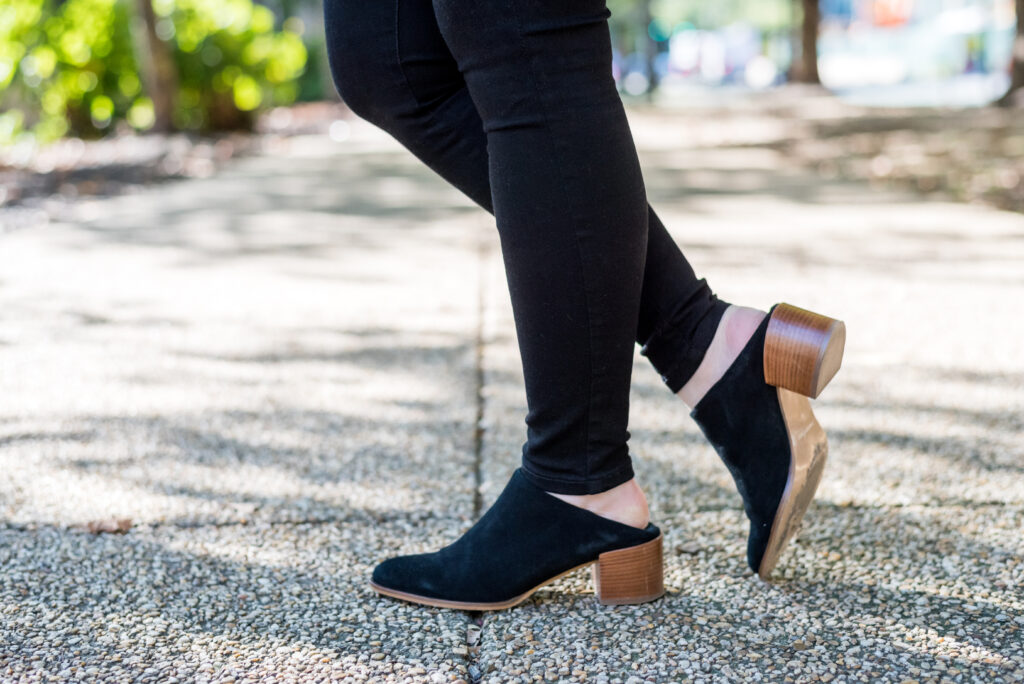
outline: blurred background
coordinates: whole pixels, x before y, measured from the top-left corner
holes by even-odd
[[[820,84],[849,101],[880,105],[985,105],[1006,95],[1011,85],[1016,13],[1013,0],[741,0],[719,3],[690,2],[685,0],[653,0],[646,2],[616,1],[620,21],[616,23],[618,72],[624,91],[634,95],[648,93],[655,85],[670,93],[686,92],[689,88],[709,86],[760,90],[792,81]]]
[[[327,66],[322,25],[322,0],[5,0],[0,8],[0,207],[32,206],[32,198],[111,192],[129,184],[175,175],[206,175],[222,160],[248,151],[258,142],[252,136],[324,131],[337,141],[346,137],[345,107],[339,102]],[[954,179],[932,168],[910,182],[925,191],[942,190],[964,199],[986,198],[1004,208],[1021,209],[1021,160],[1024,150],[1015,116],[991,113],[996,106],[1017,107],[1024,78],[1024,0],[609,0],[615,58],[614,75],[625,100],[667,109],[778,101],[778,94],[827,95],[855,107],[877,108],[890,122],[880,128],[929,134],[952,130],[989,132],[968,145],[976,154],[960,154]],[[917,146],[915,154],[879,159],[879,146],[861,141],[836,141],[848,153],[857,153],[866,159],[866,175],[896,179],[905,165],[936,156],[935,149],[964,142],[935,136]],[[967,168],[988,159],[980,176]],[[829,153],[820,151],[810,163],[819,164]],[[850,170],[825,163],[827,173]],[[940,167],[952,152],[939,149]],[[0,226],[15,220],[8,213]]]

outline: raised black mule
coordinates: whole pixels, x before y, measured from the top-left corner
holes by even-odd
[[[663,595],[662,535],[653,523],[640,530],[575,506],[547,493],[527,479],[518,468],[496,501],[470,529],[453,543],[435,552],[401,556],[382,561],[373,572],[370,586],[380,594],[424,605],[470,610],[497,610],[520,604],[539,588],[579,568],[594,563],[594,581],[599,602],[606,604],[630,604],[651,601]]]
[[[845,325],[839,321],[786,304],[775,304],[729,369],[690,412],[729,470],[741,495],[750,526],[747,548],[748,565],[763,579],[768,579],[787,543],[794,537],[819,484],[828,454],[827,438],[812,411],[807,397],[816,398],[839,369],[845,344]]]

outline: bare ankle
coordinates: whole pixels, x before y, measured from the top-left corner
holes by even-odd
[[[645,495],[634,478],[627,482],[599,494],[583,495],[570,495],[547,492],[568,503],[624,524],[642,529],[649,523],[649,509]]]
[[[726,346],[729,356],[729,365],[737,358],[767,314],[759,309],[748,307],[739,307],[733,306],[729,308],[734,311],[733,315],[725,332],[726,336]]]
[[[762,321],[766,313],[758,309],[733,305],[728,308],[723,315],[712,341],[695,373],[677,394],[692,409],[707,392],[722,376],[739,355]]]

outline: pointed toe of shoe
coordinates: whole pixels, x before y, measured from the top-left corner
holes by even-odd
[[[772,527],[771,520],[758,522],[751,521],[747,544],[747,559],[748,565],[753,572],[758,573],[767,548],[768,546]]]
[[[390,558],[378,564],[374,569],[371,576],[371,582],[380,587],[398,590],[405,589],[403,579],[409,575],[404,569],[406,557],[398,557]]]
[[[433,567],[437,564],[431,562],[433,554],[418,554],[393,557],[383,561],[374,568],[371,577],[371,586],[382,593],[395,594],[406,594],[416,596],[440,598],[432,585],[431,578],[435,578],[439,574]]]

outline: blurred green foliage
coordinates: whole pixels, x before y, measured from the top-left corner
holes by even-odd
[[[143,106],[131,43],[129,17],[123,4],[114,0],[68,0],[55,12],[51,0],[6,0],[0,8],[0,103],[4,112],[0,116],[0,142],[9,142],[27,127],[42,140],[53,140],[71,129],[82,130],[107,125],[116,112],[125,115],[132,107]],[[133,118],[140,117],[137,109]]]
[[[100,135],[116,120],[123,120],[142,131],[154,124],[153,104],[144,92],[139,70],[139,50],[144,48],[132,40],[146,31],[129,0],[5,0],[0,5],[0,144],[8,143],[29,132],[44,143],[69,133],[89,137]],[[300,36],[302,29],[300,21],[288,19],[281,30],[275,30],[273,12],[248,0],[153,0],[159,37],[171,46],[179,84],[173,116],[176,127],[192,130],[239,127],[251,124],[250,113],[259,108],[293,102],[299,93],[297,79],[305,69],[308,54]]]

